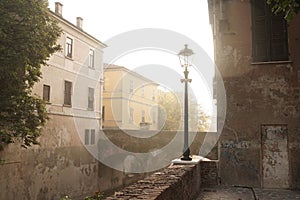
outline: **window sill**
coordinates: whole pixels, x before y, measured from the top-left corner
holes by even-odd
[[[95,70],[95,67],[88,66],[89,69],[94,70]]]
[[[261,65],[276,64],[285,64],[292,63],[292,61],[288,60],[290,61],[273,61],[259,62],[252,62],[251,65]]]
[[[50,102],[45,102],[46,105],[52,105],[52,103]]]
[[[68,107],[71,108],[72,106],[73,105],[63,104],[64,107]]]
[[[75,60],[71,57],[65,56],[65,58],[69,60],[73,61]]]
[[[92,108],[87,108],[87,111],[94,111],[94,109]]]

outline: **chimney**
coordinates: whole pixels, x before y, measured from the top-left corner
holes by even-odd
[[[55,13],[60,16],[62,17],[62,7],[64,5],[59,2],[55,2]]]
[[[83,21],[84,20],[80,17],[78,17],[76,18],[77,22],[77,27],[80,29],[82,29]]]

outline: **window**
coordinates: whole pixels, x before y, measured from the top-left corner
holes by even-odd
[[[95,129],[90,129],[92,130],[86,129],[85,128],[84,143],[86,145],[94,145],[95,143]]]
[[[152,90],[152,100],[155,101],[155,90]]]
[[[103,80],[103,89],[105,92],[106,88],[106,82],[108,81],[106,77],[104,77]]]
[[[142,85],[141,93],[143,94],[141,94],[142,96],[143,97],[144,97],[145,91],[144,85]]]
[[[72,86],[72,82],[66,81],[65,80],[65,84],[64,99],[64,105],[68,105],[71,106],[71,102]]]
[[[93,110],[94,110],[94,88],[88,88],[88,109]]]
[[[106,120],[105,119],[105,106],[102,106],[102,121]]]
[[[152,121],[154,125],[156,122],[156,114],[153,110],[152,115]]]
[[[129,92],[132,93],[133,91],[133,82],[134,81],[130,80],[130,87]]]
[[[84,136],[85,140],[83,141],[85,141],[84,144],[87,145],[89,144],[89,129],[85,129],[85,138]]]
[[[66,56],[70,58],[72,58],[73,48],[73,39],[72,39],[68,37],[67,36],[66,43],[66,51],[65,49],[66,53]]]
[[[130,108],[129,122],[130,123],[134,122],[133,121],[133,117],[134,109],[132,108]]]
[[[253,62],[284,61],[288,60],[288,54],[287,31],[287,26],[283,14],[273,14],[271,8],[273,7],[269,5],[263,0],[252,0],[252,40]]]
[[[142,110],[142,120],[141,118],[143,124],[145,121],[145,112],[146,111]]]
[[[47,102],[50,102],[50,86],[48,85],[43,85],[43,100]]]
[[[95,144],[95,129],[91,129],[91,139],[90,144],[93,145]]]
[[[90,68],[94,68],[94,50],[90,49],[89,52],[89,66]]]

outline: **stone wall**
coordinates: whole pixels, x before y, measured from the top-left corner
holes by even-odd
[[[26,200],[45,199],[60,199],[63,195],[68,195],[75,199],[82,199],[86,196],[90,195],[97,191],[101,191],[107,194],[119,188],[122,188],[152,173],[127,173],[113,169],[99,162],[87,151],[80,138],[74,125],[74,121],[71,117],[61,116],[51,116],[40,140],[42,146],[34,146],[28,149],[22,149],[19,144],[13,144],[6,146],[4,151],[0,151],[0,159],[6,160],[0,166],[0,199],[22,199]],[[131,137],[119,130],[105,131],[106,136],[118,146],[129,151],[138,152],[146,152],[161,148],[171,140],[174,136],[175,132],[163,132],[154,136],[151,139]],[[194,154],[197,154],[204,138],[207,133],[196,133],[191,149]],[[181,151],[182,140],[179,142],[178,151]],[[140,132],[136,131],[137,135]]]
[[[180,153],[182,152],[183,144],[183,135],[184,137],[183,131],[160,131],[160,132],[144,130],[120,130],[104,130],[105,136],[117,146],[129,151],[134,152],[138,152],[143,153],[150,152],[156,150],[161,149],[169,143],[172,142],[176,143],[177,147],[176,151]],[[214,132],[189,132],[190,146],[191,154],[198,155],[204,140],[209,134],[214,135]],[[205,156],[211,159],[218,159],[218,149],[216,144],[215,148]],[[149,135],[153,135],[152,137],[146,137]],[[179,137],[175,138],[178,133]],[[177,158],[173,157],[172,159]],[[214,136],[211,137],[214,138]]]
[[[191,200],[195,198],[199,192],[201,187],[212,186],[215,182],[215,186],[218,184],[215,177],[218,177],[217,166],[217,161],[202,161],[195,165],[173,165],[159,172],[153,174],[140,181],[117,192],[113,195],[105,198],[107,200],[127,200],[132,199],[165,200]],[[204,176],[204,179],[201,177]]]
[[[218,165],[218,161],[201,161],[200,165],[201,179],[201,187],[205,188],[206,186],[207,188],[217,186],[219,183],[219,175],[218,170],[219,172]]]
[[[219,147],[220,153],[219,160],[221,183],[231,185],[242,185],[256,187],[266,187],[264,177],[271,178],[272,176],[275,182],[280,183],[281,173],[270,175],[269,171],[273,170],[279,158],[285,158],[280,167],[288,170],[288,175],[285,174],[285,179],[289,179],[282,187],[300,188],[300,160],[299,156],[300,148],[299,142],[300,142],[299,132],[300,128],[300,103],[300,57],[298,56],[300,51],[299,39],[300,27],[299,29],[300,15],[298,15],[288,24],[288,30],[290,61],[283,61],[254,63],[252,57],[251,1],[233,0],[228,1],[222,0],[216,0],[213,7],[210,11],[213,16],[214,33],[215,39],[216,65],[222,77],[226,92],[227,107],[225,124],[221,134]],[[267,125],[276,127],[281,126],[287,129],[286,135],[287,141],[287,152],[279,152],[272,155],[263,156],[264,148],[263,133],[262,128]],[[268,165],[264,165],[264,159],[268,157]],[[218,107],[218,111],[223,109]],[[218,102],[222,102],[221,98]]]

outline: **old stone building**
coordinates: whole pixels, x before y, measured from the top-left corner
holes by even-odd
[[[100,189],[98,176],[99,170],[99,162],[89,154],[84,146],[90,146],[97,145],[97,134],[101,127],[101,107],[103,66],[102,61],[103,54],[102,49],[106,47],[102,42],[85,32],[82,28],[82,19],[77,17],[77,25],[74,25],[62,17],[62,4],[56,2],[55,12],[51,12],[53,18],[57,20],[58,24],[62,30],[61,36],[57,41],[62,47],[62,51],[56,52],[42,69],[43,78],[34,87],[33,92],[43,98],[47,103],[47,108],[49,115],[49,119],[39,140],[41,145],[24,150],[18,145],[9,145],[1,154],[1,158],[5,160],[4,164],[0,166],[0,199],[59,199],[65,195],[71,195],[75,198],[92,194]]]
[[[299,156],[300,150],[300,122],[300,59],[298,55],[300,51],[299,39],[300,33],[300,15],[296,16],[291,22],[287,23],[280,14],[274,15],[265,0],[208,0],[210,16],[214,37],[216,69],[221,73],[226,92],[227,108],[225,122],[219,142],[220,152],[219,159],[220,181],[224,184],[249,186],[269,188],[300,188],[300,160]],[[217,82],[217,86],[223,83]]]

